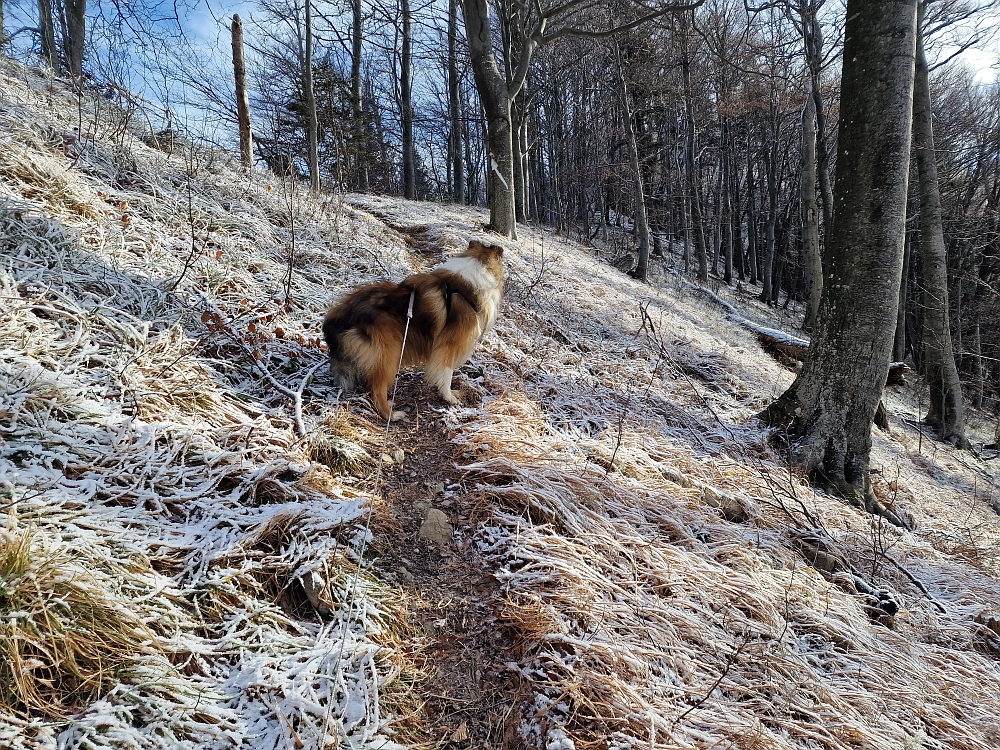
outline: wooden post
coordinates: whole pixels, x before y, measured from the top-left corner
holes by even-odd
[[[250,117],[243,44],[243,26],[239,14],[233,16],[233,20],[231,28],[232,35],[233,62],[236,91],[240,144],[240,151],[241,163],[245,171],[250,171],[253,163],[252,135]]]

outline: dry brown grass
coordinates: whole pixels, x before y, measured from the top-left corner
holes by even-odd
[[[114,597],[115,579],[131,575],[124,566],[115,570],[99,569],[77,551],[32,528],[24,527],[0,532],[0,710],[26,718],[41,716],[56,719],[70,715],[129,674],[139,657],[158,651],[153,633],[129,610],[123,599]]]

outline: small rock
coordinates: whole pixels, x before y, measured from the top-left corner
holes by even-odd
[[[435,495],[439,495],[443,494],[445,490],[445,486],[443,482],[439,482],[437,483],[432,483],[428,484],[429,489],[431,493]]]
[[[417,501],[413,503],[414,510],[423,515],[428,511],[430,507],[430,503],[423,501]]]
[[[448,544],[452,541],[453,529],[446,516],[441,510],[430,508],[426,513],[424,520],[419,529],[419,537],[440,544]]]
[[[415,580],[415,578],[411,572],[407,568],[403,566],[399,566],[396,571],[399,579],[408,584],[412,584]]]
[[[443,507],[449,507],[453,504],[451,500],[444,500],[439,504]]]
[[[402,448],[397,447],[392,450],[391,457],[394,462],[398,463],[402,463],[404,459],[405,454]]]
[[[384,464],[389,465],[393,465],[393,459],[390,455],[386,453],[381,453],[381,460]]]
[[[313,570],[301,576],[299,580],[303,588],[310,603],[321,616],[328,616],[334,614],[334,609],[331,602],[324,596],[327,592],[327,585],[324,579],[317,571]]]

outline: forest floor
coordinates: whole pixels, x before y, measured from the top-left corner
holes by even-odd
[[[359,282],[425,269],[484,233],[484,210],[366,195],[310,197],[303,187],[262,172],[244,175],[229,155],[182,142],[150,147],[134,112],[99,97],[75,98],[59,81],[6,61],[0,65],[0,509],[0,748],[450,747],[459,748],[997,748],[1000,742],[1000,498],[995,416],[971,414],[972,452],[940,444],[920,424],[923,396],[917,379],[886,392],[890,430],[873,432],[872,479],[880,500],[913,523],[905,532],[815,489],[788,468],[756,413],[795,376],[678,274],[676,254],[654,262],[651,283],[639,283],[613,268],[613,253],[539,226],[519,227],[520,240],[505,243],[508,280],[501,318],[455,379],[464,403],[446,407],[414,372],[400,375],[397,401],[410,417],[385,429],[365,396],[338,396],[326,377],[319,327],[328,302]],[[748,284],[729,288],[714,279],[710,288],[751,320],[795,334],[800,311],[765,307]]]

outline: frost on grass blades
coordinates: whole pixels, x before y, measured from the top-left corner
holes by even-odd
[[[311,197],[259,172],[249,181],[226,155],[181,144],[173,154],[146,147],[106,104],[69,98],[56,80],[0,63],[0,534],[0,746],[88,748],[390,748],[472,736],[476,722],[408,711],[429,698],[413,664],[429,642],[457,642],[448,610],[434,611],[433,634],[401,624],[419,606],[358,554],[398,540],[397,518],[374,516],[365,491],[383,444],[364,398],[339,401],[322,376],[323,352],[314,345],[325,306],[343,290],[377,278],[398,278],[481,235],[486,212],[375,196]],[[440,474],[463,470],[447,492],[457,523],[447,557],[473,580],[487,579],[472,628],[503,636],[504,648],[481,653],[500,725],[486,727],[510,746],[549,750],[713,747],[848,750],[862,747],[988,750],[1000,746],[1000,595],[995,466],[921,436],[918,392],[902,388],[885,395],[892,432],[873,434],[873,484],[881,502],[913,514],[915,531],[899,529],[813,489],[783,463],[754,415],[791,380],[792,374],[762,351],[752,330],[785,328],[781,311],[759,305],[756,290],[719,289],[738,326],[655,261],[647,286],[610,266],[626,233],[588,248],[543,229],[526,226],[506,254],[508,285],[502,315],[456,381],[466,394],[463,407],[422,406],[411,429],[437,441],[442,420],[450,440]],[[902,605],[891,621],[857,582],[893,593]],[[305,440],[295,435],[291,394],[301,393]],[[824,569],[800,551],[806,539],[833,562]]]
[[[251,185],[226,163],[211,169],[148,148],[128,133],[112,145],[101,138],[108,123],[83,107],[82,138],[71,137],[79,123],[77,103],[50,78],[4,62],[0,78],[0,508],[0,746],[15,748],[286,748],[293,744],[392,748],[382,694],[398,670],[390,649],[393,618],[382,587],[365,573],[353,586],[367,497],[342,488],[328,467],[309,461],[308,445],[295,443],[285,402],[269,391],[261,367],[292,383],[323,358],[311,342],[309,309],[321,310],[332,288],[370,273],[369,260],[327,257],[329,206],[302,207],[299,263],[291,293],[308,306],[288,315],[282,308],[286,235],[277,190],[264,180]],[[238,340],[214,334],[199,322],[205,309],[224,315]],[[300,581],[322,580],[320,618]],[[360,448],[340,437],[338,452],[356,461]],[[398,257],[380,257],[381,265],[399,265]],[[360,218],[341,215],[346,229]]]

